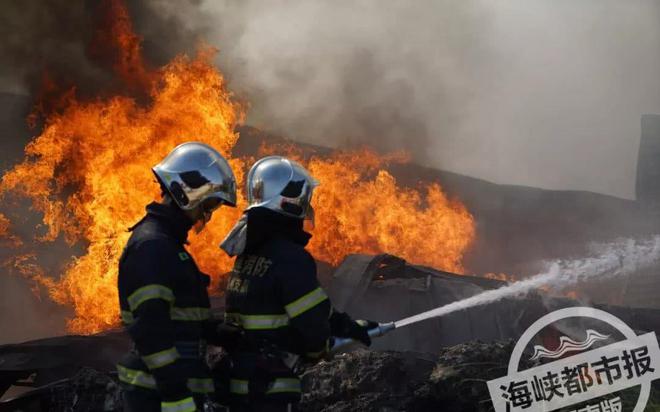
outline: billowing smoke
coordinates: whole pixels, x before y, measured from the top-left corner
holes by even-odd
[[[114,86],[117,78],[112,75],[109,63],[113,57],[108,55],[100,35],[105,35],[104,18],[109,14],[107,9],[121,3],[115,0],[95,0],[77,1],[55,0],[46,2],[38,0],[12,1],[3,3],[3,10],[0,16],[0,26],[4,31],[0,39],[0,53],[3,57],[3,63],[0,67],[0,91],[34,96],[42,92],[52,84],[61,88],[75,86],[79,94],[92,96],[103,89]],[[125,2],[136,31],[143,39],[144,52],[148,60],[155,65],[163,64],[177,53],[193,50],[202,29],[198,25],[193,28],[186,28],[178,17],[164,13],[159,1],[129,0]],[[190,0],[185,2],[177,2],[183,7],[194,7],[197,2]]]
[[[78,96],[91,97],[126,90],[112,71],[113,49],[102,42],[108,33],[108,8],[122,5],[118,0],[95,0],[77,1],[55,0],[12,0],[3,3],[0,15],[0,54],[3,59],[0,69],[0,158],[0,175],[22,157],[25,144],[38,129],[29,130],[26,124],[26,117],[40,97],[51,97],[49,87],[57,86],[52,97],[75,85]],[[0,240],[0,289],[5,292],[0,308],[0,327],[4,332],[0,338],[0,344],[65,333],[65,318],[72,309],[64,308],[43,297],[45,293],[34,293],[36,285],[18,275],[19,270],[12,267],[21,252]],[[158,66],[168,61],[177,53],[194,51],[198,37],[202,35],[200,25],[188,28],[182,24],[177,16],[167,14],[156,0],[128,0],[126,5],[135,29],[142,37],[147,63]],[[35,258],[47,271],[46,276],[63,271],[62,261],[73,255],[82,255],[81,245],[70,246],[62,238],[41,248]],[[25,213],[29,205],[17,204],[4,198],[0,200],[0,214],[20,215],[19,223],[11,228],[23,239],[30,239],[35,236],[35,227],[40,219],[33,213]],[[195,7],[194,2],[176,2],[182,7]]]
[[[660,113],[660,3],[655,0],[485,0],[465,1],[443,0],[406,2],[388,1],[227,1],[206,0],[195,13],[182,12],[192,25],[201,15],[212,22],[207,38],[221,49],[219,63],[230,78],[232,88],[252,104],[248,122],[299,139],[326,145],[364,143],[386,150],[405,148],[425,164],[494,181],[559,189],[582,189],[633,198],[640,116],[644,113]]]
[[[359,2],[316,1],[194,0],[175,2],[163,0],[127,1],[137,32],[143,37],[147,57],[157,65],[179,52],[192,52],[200,38],[222,50],[218,61],[236,94],[251,104],[248,123],[306,142],[335,146],[368,144],[384,151],[403,148],[411,152],[417,162],[494,181],[559,189],[582,189],[633,198],[641,113],[660,113],[660,3],[654,0],[557,0],[486,0],[464,1],[442,0],[406,2],[368,0]],[[0,25],[6,31],[0,40],[4,63],[0,69],[0,91],[16,91],[37,84],[45,67],[58,76],[74,80],[81,92],[112,81],[106,68],[90,55],[89,41],[93,35],[93,17],[100,0],[80,2],[27,0],[3,5]]]

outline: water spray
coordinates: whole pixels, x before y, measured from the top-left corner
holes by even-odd
[[[496,289],[485,291],[476,295],[418,314],[393,322],[381,323],[376,327],[368,331],[370,337],[374,338],[379,337],[393,330],[407,326],[426,320],[441,317],[462,310],[496,302],[504,299],[522,297],[531,291],[543,287],[549,288],[551,292],[558,292],[577,283],[597,278],[600,280],[629,275],[652,265],[660,259],[660,235],[645,240],[625,239],[605,244],[596,244],[591,247],[595,256],[580,259],[555,261],[550,263],[548,270],[523,280]],[[335,352],[355,343],[353,339],[337,338],[331,351]]]

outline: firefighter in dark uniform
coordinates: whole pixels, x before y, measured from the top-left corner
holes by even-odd
[[[226,344],[231,335],[222,325],[210,318],[210,305],[207,290],[210,278],[201,272],[184,246],[190,229],[201,230],[217,208],[223,204],[234,207],[236,202],[235,177],[227,162],[216,150],[202,143],[189,142],[176,147],[153,171],[163,190],[163,202],[149,204],[146,208],[146,216],[131,229],[132,233],[120,259],[118,285],[122,321],[134,343],[134,349],[117,365],[119,378],[122,383],[125,411],[147,411],[184,412],[202,410],[202,403],[215,389],[205,362],[206,343]]]
[[[352,320],[347,314],[334,311],[326,294],[318,283],[315,260],[304,248],[312,235],[303,230],[304,220],[313,218],[313,210],[310,204],[313,190],[317,183],[300,164],[277,155],[259,160],[251,169],[247,179],[248,209],[220,246],[231,256],[237,256],[233,270],[227,284],[225,321],[242,329],[244,335],[239,350],[230,352],[232,366],[230,383],[231,411],[294,411],[301,395],[301,385],[296,366],[302,361],[315,362],[324,357],[331,347],[333,336],[353,338],[367,345],[371,343],[367,331],[378,323]]]

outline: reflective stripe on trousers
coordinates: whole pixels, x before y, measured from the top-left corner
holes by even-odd
[[[267,330],[278,329],[289,325],[289,318],[286,313],[278,314],[269,314],[247,315],[236,313],[225,313],[225,322],[236,325],[241,327],[245,330]]]
[[[196,405],[192,397],[188,397],[181,400],[172,402],[161,402],[161,412],[196,412]]]
[[[121,365],[117,365],[118,375],[119,380],[124,383],[149,389],[157,389],[156,382],[154,376],[146,372],[138,370],[127,368]],[[211,393],[215,391],[213,379],[209,378],[188,378],[187,383],[188,388],[195,393]]]

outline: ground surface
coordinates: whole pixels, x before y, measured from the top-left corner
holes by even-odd
[[[440,350],[439,355],[427,355],[409,352],[380,352],[361,350],[341,355],[308,368],[303,375],[304,396],[300,406],[303,412],[321,411],[334,412],[370,412],[419,411],[484,412],[493,410],[486,384],[488,380],[504,375],[513,346],[512,342],[489,343],[472,342]],[[120,411],[122,406],[119,386],[114,376],[87,368],[79,371],[75,378],[52,386],[41,392],[41,407],[26,408],[26,411],[80,412],[99,411]],[[646,411],[660,411],[660,388],[656,385]],[[638,394],[632,389],[621,394],[628,411]],[[225,410],[217,407],[217,412]]]
[[[331,360],[322,362],[307,369],[303,376],[304,396],[300,407],[304,411],[380,411],[486,411],[491,409],[485,381],[502,375],[512,348],[511,343],[485,343],[474,342],[441,350],[440,355],[426,355],[407,352],[377,352],[362,350],[337,356]],[[42,393],[51,411],[115,411],[122,410],[118,384],[113,376],[84,368],[70,381],[55,385]]]

